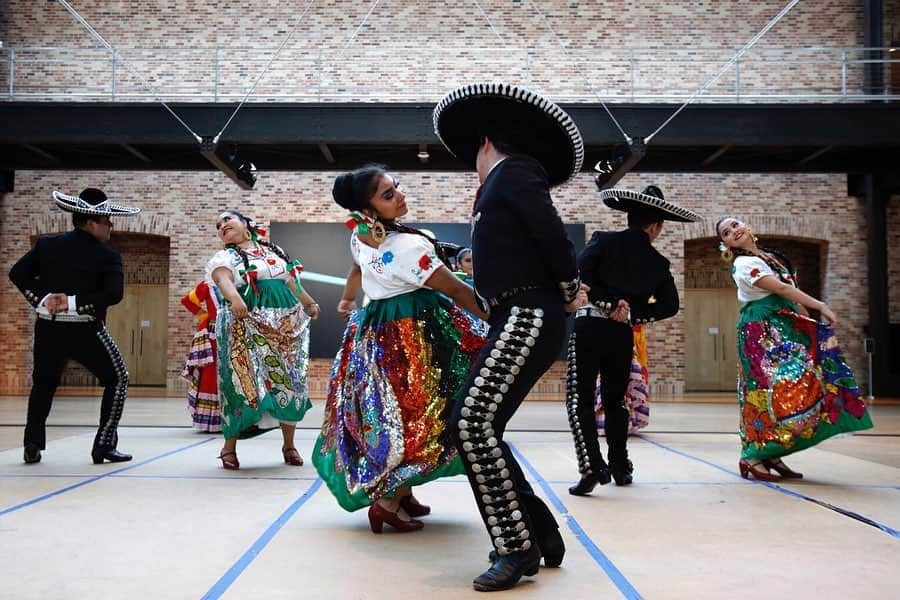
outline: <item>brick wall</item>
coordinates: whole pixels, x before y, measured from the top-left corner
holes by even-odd
[[[555,100],[586,89],[615,96],[628,87],[631,65],[626,61],[598,66],[597,60],[633,49],[638,60],[637,80],[663,88],[694,89],[784,6],[782,0],[700,0],[668,3],[541,0],[536,2],[571,51],[567,57],[529,1],[480,0],[496,30],[489,28],[475,3],[396,0],[381,2],[346,52],[321,49],[343,47],[370,7],[368,0],[317,2],[303,19],[298,18],[306,3],[254,3],[252,12],[235,2],[186,0],[147,2],[82,0],[75,6],[112,44],[128,49],[139,68],[164,95],[176,93],[184,83],[238,94],[251,82],[290,29],[297,33],[252,99],[277,98],[280,86],[289,85],[315,96],[316,86],[390,102],[425,90],[445,90],[461,82],[494,77],[552,91]],[[0,271],[7,272],[13,261],[28,249],[32,235],[68,229],[68,217],[50,206],[51,189],[75,192],[89,185],[100,186],[119,202],[140,204],[145,210],[138,218],[117,220],[117,229],[169,238],[168,254],[143,252],[140,262],[126,254],[130,277],[160,277],[167,263],[169,287],[168,378],[171,386],[181,385],[177,376],[193,329],[192,318],[177,302],[200,278],[204,261],[217,248],[212,224],[219,209],[234,207],[261,220],[335,222],[345,216],[329,199],[333,173],[262,173],[256,190],[244,193],[218,173],[114,173],[17,171],[16,192],[0,197]],[[863,367],[858,345],[866,318],[865,224],[859,202],[846,196],[846,181],[842,175],[673,175],[634,174],[621,184],[638,188],[651,181],[662,186],[668,196],[713,218],[724,212],[740,212],[760,234],[806,241],[822,246],[822,291],[842,320],[840,331],[853,367]],[[42,91],[95,86],[103,94],[111,74],[84,57],[105,55],[87,50],[98,45],[58,3],[29,0],[6,0],[0,15],[0,35],[5,46],[58,46],[83,49],[79,60],[71,49],[59,53],[65,60],[18,65],[17,73]],[[759,42],[759,49],[861,46],[863,5],[857,0],[820,0],[799,5]],[[462,223],[476,183],[473,174],[400,173],[414,197],[412,219]],[[23,389],[29,380],[30,311],[13,287],[0,285],[0,302],[5,307],[0,334],[7,343],[7,359],[0,367],[0,389]],[[679,393],[683,386],[683,321],[680,316],[654,326],[648,334],[656,393]],[[586,223],[587,230],[624,227],[624,217],[603,208],[587,174],[554,194],[564,221]],[[669,225],[660,240],[660,250],[671,258],[676,281],[683,291],[687,272],[695,277],[719,258],[686,255],[685,246],[713,235],[710,226]],[[836,85],[834,72],[811,67],[762,68],[749,57],[741,71],[742,82],[765,86]],[[890,210],[891,247],[899,248],[900,208],[895,201]],[[562,370],[558,365],[540,385],[548,393],[562,390]],[[900,313],[899,273],[892,268],[892,320]],[[653,63],[645,60],[659,50],[682,52],[684,60]],[[321,391],[328,364],[313,364],[313,391]],[[714,49],[718,63],[698,63],[694,49]],[[135,80],[118,66],[119,93],[126,93]],[[158,47],[179,48],[178,61],[162,60]],[[209,50],[220,46],[220,71],[216,74]],[[847,75],[851,86],[858,86],[862,76],[854,66]],[[725,89],[735,81],[729,73],[714,90]],[[889,0],[885,12],[897,15],[897,0]],[[497,52],[497,35],[512,48]],[[303,257],[303,262],[313,269],[316,257]],[[0,87],[5,85],[7,70],[0,68]]]
[[[783,0],[701,0],[669,2],[542,0],[534,4],[517,0],[483,0],[479,3],[400,0],[381,2],[347,46],[372,4],[367,0],[317,1],[301,20],[305,2],[255,2],[251,11],[236,2],[187,0],[134,2],[81,0],[76,8],[165,97],[192,101],[201,99],[197,91],[232,99],[243,94],[291,30],[295,34],[255,91],[255,100],[284,97],[352,100],[356,97],[386,100],[430,98],[477,73],[480,79],[500,79],[550,92],[559,102],[570,96],[592,97],[593,92],[622,99],[634,79],[639,93],[691,93],[785,6]],[[21,92],[111,94],[114,70],[118,98],[139,91],[138,81],[122,64],[114,65],[106,50],[89,51],[100,46],[62,6],[49,1],[7,0],[0,21],[6,47],[67,47],[81,51],[20,51],[14,84]],[[862,46],[862,3],[857,0],[821,0],[796,6],[741,61],[740,78],[746,94],[762,88],[793,94],[814,88],[832,93],[842,90],[840,53],[821,49]],[[862,69],[851,58],[847,73],[850,91],[861,89]],[[730,71],[709,92],[731,92],[736,76]],[[768,49],[797,49],[764,63]],[[679,53],[659,61],[658,52]],[[0,69],[0,85],[7,73]],[[786,58],[805,62],[788,64]],[[494,27],[486,22],[479,5]]]
[[[169,237],[168,256],[147,255],[168,265],[170,319],[168,333],[168,380],[173,387],[181,386],[178,374],[194,328],[191,316],[178,304],[182,295],[200,280],[206,259],[218,248],[213,223],[221,210],[232,206],[264,223],[271,221],[340,222],[346,214],[329,199],[334,173],[262,173],[256,190],[244,193],[218,173],[170,172],[165,173],[21,172],[16,173],[16,190],[0,200],[0,271],[7,272],[14,260],[28,249],[32,234],[59,230],[66,216],[52,206],[49,193],[53,188],[75,192],[90,185],[102,187],[113,200],[138,203],[145,209],[138,217],[116,219],[116,231]],[[784,175],[738,174],[630,174],[621,185],[637,188],[651,182],[661,185],[667,196],[715,220],[720,214],[738,212],[762,238],[784,238],[823,245],[823,294],[841,319],[840,334],[853,368],[863,369],[860,341],[867,314],[865,225],[861,203],[846,196],[846,178],[841,175],[804,174]],[[477,182],[474,174],[398,173],[411,196],[409,220],[464,223]],[[693,280],[704,270],[722,271],[713,247],[711,223],[682,225],[668,223],[657,245],[670,260],[679,289],[684,290],[687,269]],[[7,340],[8,358],[0,368],[0,385],[8,389],[28,386],[30,330],[20,327],[30,319],[28,307],[11,285],[0,286],[0,300],[11,318],[0,323],[0,336]],[[683,390],[684,346],[683,320],[680,315],[652,327],[648,334],[653,365],[655,394],[677,394]],[[604,208],[587,173],[553,194],[558,209],[565,222],[584,222],[589,235],[594,229],[617,229],[625,227],[624,214]],[[539,391],[550,393],[563,390],[561,366],[548,375]],[[890,231],[900,231],[900,213],[894,203]],[[314,366],[313,375],[328,376],[328,363]],[[299,257],[309,269],[315,270],[315,256]],[[323,380],[313,381],[313,392],[324,390]],[[892,270],[895,290],[900,275]],[[801,268],[802,275],[815,268]]]

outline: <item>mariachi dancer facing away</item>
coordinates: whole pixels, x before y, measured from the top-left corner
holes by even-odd
[[[676,314],[679,307],[678,293],[666,259],[652,245],[663,229],[663,220],[696,221],[703,217],[663,199],[661,189],[650,185],[640,193],[627,190],[601,190],[601,196],[608,207],[628,212],[628,228],[618,232],[595,232],[579,257],[578,263],[583,280],[589,287],[589,305],[577,310],[574,329],[569,341],[566,406],[573,435],[581,480],[568,491],[574,495],[588,495],[598,483],[606,485],[613,477],[618,486],[632,483],[633,466],[627,454],[628,411],[625,400],[634,351],[633,325],[667,318]],[[604,401],[605,423],[609,465],[603,461],[594,420],[594,392],[598,372],[601,377],[601,395]]]
[[[54,191],[53,197],[59,207],[72,214],[73,230],[64,234],[39,238],[34,247],[15,264],[8,276],[36,310],[37,318],[35,323],[33,385],[29,397],[26,427],[24,434],[24,462],[37,464],[46,445],[46,423],[55,393],[68,358],[77,361],[99,379],[104,388],[98,429],[91,454],[94,463],[130,461],[132,456],[117,451],[117,429],[127,395],[128,377],[126,366],[105,325],[107,308],[120,302],[123,296],[124,274],[120,254],[108,246],[112,229],[111,216],[131,216],[141,209],[111,204],[103,191],[87,187],[77,198]]]
[[[466,85],[445,96],[434,109],[435,131],[451,153],[476,169],[481,183],[473,208],[472,249],[478,259],[474,271],[475,292],[490,314],[488,338],[455,405],[451,426],[456,429],[457,443],[476,500],[495,549],[491,568],[473,581],[475,590],[490,591],[512,588],[523,575],[536,575],[542,554],[547,567],[561,564],[565,548],[552,512],[534,493],[503,437],[507,423],[535,383],[557,358],[566,334],[566,314],[588,299],[580,290],[574,248],[551,201],[549,187],[563,183],[581,168],[584,142],[572,119],[553,103],[523,88],[499,84]]]

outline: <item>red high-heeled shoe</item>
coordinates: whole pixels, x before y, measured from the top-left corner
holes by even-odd
[[[221,458],[223,468],[230,470],[239,470],[240,465],[237,457],[236,452],[232,451],[228,452],[222,451],[218,457],[220,460]]]
[[[755,479],[762,481],[767,481],[772,482],[781,480],[780,476],[771,474],[762,463],[751,464],[750,462],[744,459],[740,459],[739,464],[740,473],[742,478],[747,479],[751,473]]]
[[[788,478],[799,479],[803,478],[803,474],[792,470],[779,458],[776,459],[764,460],[762,464],[768,469],[773,469],[779,473],[783,477]]]
[[[383,530],[383,524],[387,523],[400,532],[408,532],[421,529],[425,526],[423,522],[412,518],[407,521],[401,519],[397,513],[389,511],[377,503],[373,503],[368,510],[368,518],[372,532],[380,534]]]
[[[419,517],[429,515],[431,512],[431,507],[420,503],[411,495],[403,496],[400,500],[400,507],[403,508],[410,517]]]
[[[303,466],[304,461],[297,449],[292,447],[293,448],[282,448],[283,456],[285,464],[296,466]]]

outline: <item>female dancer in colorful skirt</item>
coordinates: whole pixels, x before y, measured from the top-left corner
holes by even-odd
[[[648,362],[646,340],[644,325],[634,325],[633,329],[634,335],[634,354],[625,394],[625,404],[628,411],[628,435],[632,435],[649,424],[649,375],[647,366]],[[605,415],[601,391],[600,378],[598,378],[595,399],[595,414],[598,433],[605,434]]]
[[[215,351],[215,323],[217,315],[217,295],[215,289],[203,281],[181,299],[182,305],[198,318],[198,323],[181,376],[189,382],[188,405],[194,429],[205,432],[221,432],[220,408],[219,410]]]
[[[225,443],[220,456],[224,469],[239,469],[236,447],[238,437],[248,438],[280,425],[283,437],[282,453],[285,464],[300,466],[304,463],[294,444],[295,426],[311,406],[307,386],[309,322],[317,318],[319,307],[299,283],[300,263],[292,260],[276,245],[263,240],[264,232],[251,220],[236,211],[226,211],[219,215],[215,227],[226,248],[215,254],[206,266],[206,283],[216,285],[225,301],[219,310],[216,325],[219,397]]]
[[[723,259],[734,263],[732,273],[742,305],[737,334],[740,369],[738,396],[741,413],[742,454],[739,464],[741,475],[765,481],[803,477],[780,460],[783,456],[811,447],[836,434],[872,428],[872,421],[860,396],[856,381],[842,354],[834,333],[835,314],[826,304],[801,291],[797,285],[796,274],[785,256],[757,245],[757,240],[746,223],[732,216],[725,216],[716,223]],[[825,322],[818,322],[808,317],[807,309],[819,311]]]
[[[468,377],[473,356],[479,351],[484,341],[473,320],[462,308],[481,318],[488,317],[477,305],[472,288],[458,279],[442,262],[434,242],[420,232],[396,222],[408,212],[405,196],[381,165],[371,165],[336,177],[333,189],[334,201],[352,212],[350,246],[353,263],[337,310],[348,322],[341,345],[334,362],[322,429],[313,453],[313,463],[341,506],[350,512],[369,505],[368,517],[372,531],[379,534],[386,522],[401,532],[422,529],[423,522],[414,518],[429,514],[430,509],[412,497],[411,488],[436,478],[464,473],[452,441],[446,438],[445,412]],[[371,302],[357,310],[355,300],[361,288]]]

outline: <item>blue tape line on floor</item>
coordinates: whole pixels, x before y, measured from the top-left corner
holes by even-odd
[[[786,488],[770,482],[756,480],[752,480],[753,483],[759,484],[789,496],[805,500],[876,528],[896,538],[900,538],[900,531],[869,518],[849,510]],[[673,453],[699,462],[733,476],[740,478],[740,474],[695,456],[675,449],[640,435],[634,437]]]
[[[212,439],[206,439],[162,454],[146,460],[131,464],[128,466],[113,470],[66,487],[0,511],[0,517],[18,510],[38,503],[48,499],[108,477],[120,473],[137,468],[161,459],[212,441]]]
[[[263,550],[277,533],[297,511],[304,504],[319,490],[323,482],[322,478],[317,478],[307,491],[284,511],[234,564],[210,589],[202,598],[202,600],[214,600],[220,598],[234,582]]]
[[[633,600],[641,599],[642,597],[627,579],[586,533],[574,517],[569,514],[565,506],[549,484],[512,443],[506,442],[518,461],[530,472],[559,512],[566,518],[569,528],[595,561],[605,572],[624,597]]]

